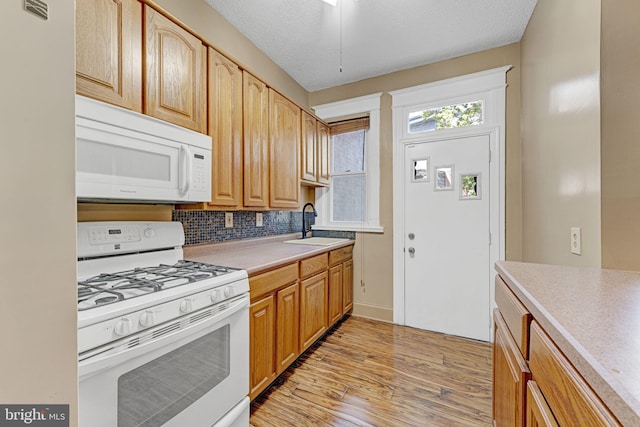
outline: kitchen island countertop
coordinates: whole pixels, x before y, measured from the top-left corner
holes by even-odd
[[[354,244],[355,240],[343,241],[328,245],[311,245],[287,244],[282,241],[298,239],[301,233],[294,233],[271,237],[189,246],[184,246],[184,258],[188,260],[243,269],[247,271],[250,276],[293,262],[329,251]]]
[[[496,263],[496,270],[514,293],[588,383],[624,426],[640,426],[640,272],[634,272],[583,268],[501,261]]]

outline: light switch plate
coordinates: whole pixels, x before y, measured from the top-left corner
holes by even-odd
[[[256,227],[263,227],[263,213],[259,212],[257,212],[256,215]]]
[[[571,252],[572,254],[581,255],[581,228],[579,227],[571,227],[570,232],[570,236]]]
[[[233,226],[233,212],[225,212],[225,227],[228,228],[232,228]]]

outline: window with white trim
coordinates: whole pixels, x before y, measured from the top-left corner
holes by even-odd
[[[367,96],[314,107],[316,114],[328,122],[331,128],[331,182],[329,188],[316,188],[316,207],[319,215],[313,228],[323,230],[335,230],[369,232],[382,232],[379,222],[379,116],[380,94]],[[352,118],[343,120],[346,116]]]

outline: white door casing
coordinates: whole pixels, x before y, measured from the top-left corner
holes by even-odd
[[[493,144],[491,155],[489,206],[491,213],[489,223],[491,242],[489,253],[490,284],[489,282],[491,308],[495,307],[493,286],[494,266],[495,262],[504,258],[505,224],[505,113],[506,73],[512,66],[507,66],[481,72],[391,92],[393,113],[393,294],[393,321],[397,324],[406,324],[405,296],[405,225],[404,208],[405,204],[404,183],[405,174],[404,145],[476,135],[489,134]],[[408,134],[408,119],[409,113],[423,109],[478,100],[484,101],[484,124],[463,128],[449,129],[417,134]],[[490,311],[487,315],[487,329],[491,328]]]
[[[405,145],[405,293],[405,319],[408,326],[485,341],[490,340],[490,267],[489,262],[490,242],[489,211],[490,189],[490,161],[491,134],[473,135]],[[463,191],[463,176],[476,178],[477,196],[467,196]],[[415,176],[415,163],[427,164],[427,173],[422,172],[418,180]]]

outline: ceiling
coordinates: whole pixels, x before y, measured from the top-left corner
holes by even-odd
[[[537,0],[339,0],[337,5],[333,6],[320,0],[205,0],[218,12],[302,86],[311,92],[389,73],[513,43],[520,40],[535,6]]]

